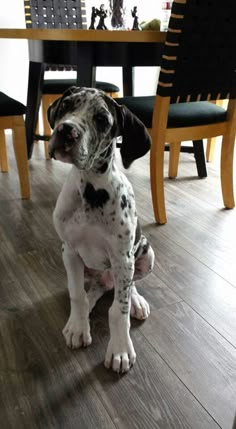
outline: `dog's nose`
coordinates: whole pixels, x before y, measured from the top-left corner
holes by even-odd
[[[60,124],[57,129],[57,133],[59,134],[60,138],[61,139],[62,139],[66,142],[72,142],[77,140],[80,136],[80,132],[76,126],[72,123],[65,122],[65,123]]]
[[[69,153],[67,152],[71,151],[75,144],[80,138],[81,137],[81,133],[77,126],[74,124],[69,122],[65,122],[60,124],[59,124],[54,131],[51,137],[49,144],[49,155],[51,158],[55,158],[55,153],[58,152],[62,154]]]

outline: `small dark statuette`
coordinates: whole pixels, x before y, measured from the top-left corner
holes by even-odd
[[[100,17],[99,22],[97,28],[98,29],[103,30],[107,30],[107,28],[105,24],[105,19],[107,16],[107,10],[105,10],[105,5],[103,4],[101,4],[100,9],[96,9],[96,15]]]
[[[91,23],[89,29],[93,29],[94,31],[95,27],[95,22],[97,15],[96,8],[94,7],[92,7],[91,19]]]
[[[141,28],[138,21],[137,10],[137,6],[134,6],[133,10],[131,10],[132,17],[134,18],[132,30],[139,31],[141,30]]]

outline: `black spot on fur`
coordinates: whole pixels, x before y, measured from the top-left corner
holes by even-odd
[[[101,174],[105,173],[108,167],[108,163],[106,162],[105,161],[102,165],[97,168],[97,172]]]
[[[86,93],[95,94],[96,92],[96,90],[94,89],[86,89]],[[84,93],[83,95],[85,95]]]
[[[135,246],[140,240],[141,236],[141,226],[139,220],[137,220],[137,223],[135,235],[135,244],[134,242]]]
[[[146,255],[149,249],[150,245],[148,242],[147,242],[143,247],[143,253],[142,251],[143,256],[145,253]]]
[[[127,206],[127,199],[125,195],[123,194],[121,198],[121,209],[124,210]]]
[[[109,194],[105,189],[101,189],[95,190],[94,186],[90,183],[87,183],[85,189],[83,196],[86,201],[90,206],[92,209],[101,207],[100,208],[104,207],[104,206],[110,198]]]
[[[135,236],[135,243],[134,243],[135,245],[138,244],[139,242],[139,246],[138,247],[134,255],[135,256],[135,260],[139,255],[140,257],[140,252],[142,253],[144,252],[141,252],[141,241],[140,244],[139,241],[140,241],[141,237],[141,231],[142,233],[141,227],[138,219],[137,224]]]
[[[80,128],[84,133],[86,131],[86,127],[84,125],[80,123]]]

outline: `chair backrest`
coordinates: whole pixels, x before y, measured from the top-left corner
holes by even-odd
[[[24,0],[25,20],[27,28],[37,28],[72,29],[85,29],[87,28],[85,0]],[[45,70],[60,71],[76,71],[77,69],[75,65],[69,65],[52,64],[45,66]]]
[[[176,102],[223,99],[230,98],[236,98],[236,40],[235,9],[235,0],[174,0],[161,64],[161,70],[158,83],[157,94],[164,97],[171,96],[171,103]]]
[[[25,10],[25,19],[27,28],[38,28],[77,29],[87,29],[86,18],[86,13],[85,0],[24,0]]]

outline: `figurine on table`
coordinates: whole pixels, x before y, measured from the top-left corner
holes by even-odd
[[[97,15],[97,11],[95,7],[92,7],[91,19],[91,23],[89,29],[90,29],[94,30],[95,28],[95,22]]]
[[[109,0],[109,7],[112,15],[111,20],[111,26],[115,29],[123,29],[125,26],[124,18],[125,12],[124,4],[124,0]]]
[[[107,28],[105,24],[105,19],[107,16],[107,10],[105,10],[105,5],[103,4],[101,4],[100,9],[96,9],[96,15],[100,17],[98,25],[96,28],[102,30],[107,30]]]
[[[131,10],[132,17],[134,18],[132,30],[140,31],[141,29],[140,25],[139,25],[137,13],[138,13],[137,10],[137,6],[134,6],[133,10]]]

